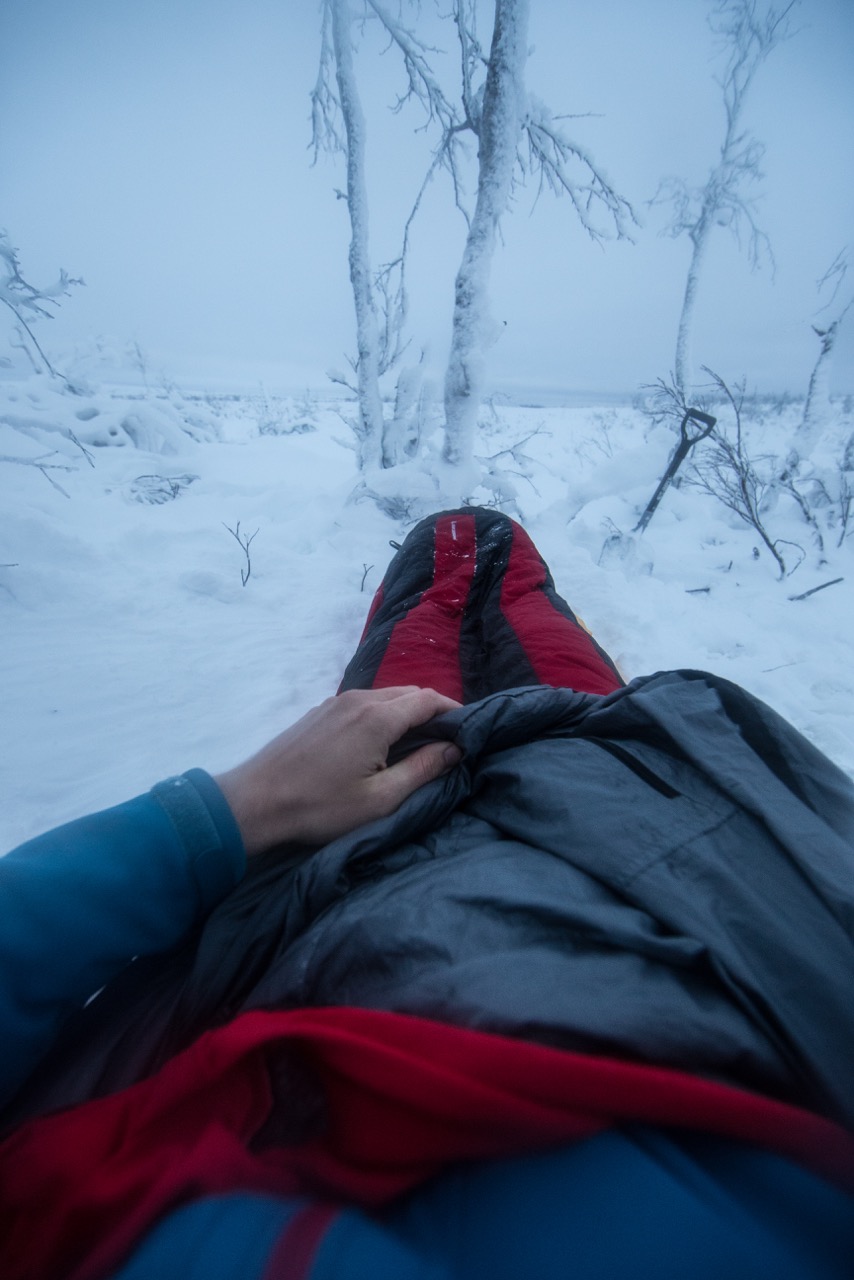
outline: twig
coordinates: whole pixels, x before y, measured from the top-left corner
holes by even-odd
[[[60,470],[68,472],[75,471],[72,466],[62,464],[42,462],[37,458],[32,459],[16,457],[9,455],[0,455],[0,463],[15,463],[20,465],[31,466],[39,470],[46,480],[65,497],[70,499],[71,495],[52,477],[48,474],[48,470]]]
[[[251,535],[240,535],[240,521],[238,521],[235,529],[233,529],[223,522],[224,526],[235,538],[243,551],[246,558],[246,570],[241,569],[241,582],[245,588],[251,573],[251,563],[249,553],[249,547],[259,531],[258,529]]]
[[[66,433],[71,440],[81,451],[91,467],[95,469],[95,464],[94,457],[90,450],[84,446],[74,432],[69,428]]]
[[[844,577],[837,577],[798,595],[792,595],[787,598],[791,601],[796,601],[805,599],[819,591],[836,584],[844,581]]]
[[[12,463],[29,466],[33,466],[41,470],[48,468],[52,470],[60,470],[68,472],[72,472],[75,468],[70,465],[55,463],[46,463],[41,461],[37,458],[24,458],[11,455],[0,455],[0,463]],[[50,456],[57,451],[52,451],[46,456]]]
[[[64,496],[70,499],[70,494],[52,477],[48,474],[44,465],[37,465],[39,470],[48,482]]]
[[[365,582],[368,574],[374,566],[373,564],[369,565],[363,562],[363,570],[364,570],[361,581],[360,592],[363,592],[365,587]]]

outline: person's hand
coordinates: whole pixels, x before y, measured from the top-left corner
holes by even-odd
[[[369,691],[347,691],[320,704],[246,762],[215,778],[236,818],[249,857],[288,840],[322,844],[362,824],[393,812],[411,792],[452,768],[460,760],[460,750],[446,741],[427,744],[392,766],[387,764],[389,750],[407,731],[460,704],[432,690],[408,686]]]

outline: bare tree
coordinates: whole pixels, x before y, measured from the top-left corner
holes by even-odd
[[[495,0],[492,42],[488,60],[483,57],[474,27],[474,7],[469,0],[454,0],[454,16],[461,48],[463,116],[455,131],[472,130],[478,141],[478,178],[476,203],[456,280],[451,347],[445,381],[446,434],[443,454],[446,461],[460,465],[471,458],[479,406],[483,391],[485,354],[494,332],[488,309],[488,285],[500,219],[507,208],[515,180],[536,176],[540,193],[545,187],[557,195],[567,195],[584,229],[597,241],[612,235],[624,238],[634,217],[629,203],[615,191],[586,150],[571,139],[547,107],[526,93],[524,78],[527,49],[528,0]],[[449,165],[455,167],[454,131],[448,130],[443,141]],[[483,63],[487,72],[481,90],[476,86]],[[597,220],[604,211],[605,224]]]
[[[321,150],[344,153],[347,166],[347,190],[337,194],[347,202],[351,225],[349,267],[356,314],[357,356],[350,362],[356,383],[341,375],[334,378],[356,394],[359,406],[359,468],[374,464],[391,467],[413,451],[413,407],[421,375],[417,365],[401,371],[394,413],[385,420],[379,381],[399,363],[404,349],[404,331],[408,308],[406,275],[411,229],[425,191],[438,168],[448,167],[456,186],[460,124],[456,109],[446,96],[428,61],[434,50],[378,0],[361,0],[356,18],[347,0],[324,0],[318,77],[312,95],[312,142],[315,160]],[[366,126],[357,88],[352,47],[354,26],[373,19],[400,56],[407,84],[391,108],[397,112],[410,102],[422,107],[426,123],[439,125],[442,141],[419,189],[404,228],[400,253],[374,273],[371,264],[368,230],[368,196],[365,170]]]
[[[479,118],[472,114],[469,121],[479,140],[479,171],[477,199],[455,285],[452,339],[445,381],[446,431],[443,457],[456,465],[471,458],[477,417],[483,386],[483,355],[489,343],[491,325],[487,309],[487,290],[499,221],[508,203],[525,113],[524,68],[527,56],[528,0],[496,0],[493,36]],[[471,104],[465,52],[465,26],[460,3],[457,7],[457,22],[463,42],[464,103]]]
[[[57,281],[45,287],[32,286],[22,275],[18,254],[6,231],[0,231],[0,299],[15,317],[17,338],[15,345],[25,351],[35,372],[40,372],[39,359],[50,376],[60,380],[72,391],[77,390],[63,374],[56,370],[45,353],[33,330],[33,325],[40,319],[53,319],[53,308],[59,305],[62,297],[69,295],[72,286],[84,284],[82,279],[72,278],[62,269]]]
[[[854,295],[850,295],[842,306],[837,306],[835,318],[821,327],[813,324],[813,329],[820,342],[820,350],[810,378],[804,409],[803,419],[796,434],[796,447],[803,456],[808,456],[815,444],[821,430],[827,426],[831,416],[829,380],[831,357],[842,321],[854,303]],[[842,249],[818,283],[819,293],[828,288],[832,289],[830,298],[821,311],[826,311],[832,307],[844,285],[848,267],[847,251]]]
[[[559,118],[525,93],[524,78],[529,0],[496,0],[490,56],[484,54],[476,33],[475,0],[451,0],[460,54],[461,88],[459,105],[448,97],[434,71],[429,57],[436,52],[379,0],[361,0],[360,21],[375,20],[402,60],[406,81],[393,110],[411,102],[421,106],[426,125],[438,128],[439,139],[407,219],[398,256],[372,275],[368,242],[367,198],[364,166],[365,124],[356,87],[352,55],[353,15],[347,0],[323,0],[323,26],[319,74],[312,96],[313,142],[316,157],[320,149],[344,151],[347,159],[347,200],[351,218],[350,277],[356,306],[358,357],[352,362],[360,408],[360,463],[392,466],[413,450],[412,420],[397,412],[384,422],[378,380],[401,358],[407,309],[406,272],[412,226],[429,183],[440,169],[449,173],[455,202],[467,221],[468,235],[456,281],[451,348],[445,382],[445,460],[458,464],[470,458],[483,384],[483,359],[492,334],[487,305],[489,279],[500,219],[507,207],[514,183],[535,175],[541,189],[568,196],[585,230],[595,239],[625,235],[634,215],[627,201],[617,194],[585,149],[568,137]],[[478,150],[477,194],[472,214],[465,205],[466,140],[475,140]],[[407,385],[398,389],[398,407],[412,404],[411,385],[417,375],[412,368],[401,375]]]
[[[323,13],[319,73],[312,95],[313,148],[316,156],[321,148],[343,151],[346,157],[347,179],[346,199],[351,225],[349,268],[355,307],[358,356],[352,363],[357,382],[359,413],[359,461],[361,470],[381,459],[383,410],[379,387],[380,367],[380,337],[374,298],[368,231],[368,202],[365,169],[366,127],[354,73],[352,46],[352,16],[348,0],[323,0]]]
[[[740,244],[746,238],[749,261],[754,270],[765,255],[773,263],[769,239],[755,219],[755,201],[747,191],[762,178],[761,166],[765,146],[741,126],[747,96],[757,71],[777,45],[790,36],[789,16],[796,0],[779,9],[762,7],[756,0],[716,0],[708,22],[726,50],[726,63],[720,82],[726,122],[720,154],[703,187],[691,188],[682,179],[668,179],[661,187],[654,201],[669,203],[673,208],[665,233],[675,238],[687,234],[692,247],[677,333],[674,380],[681,396],[691,398],[691,340],[699,280],[712,229],[717,225],[728,229]]]

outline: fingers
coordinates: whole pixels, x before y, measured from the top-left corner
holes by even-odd
[[[421,787],[448,772],[459,763],[462,757],[462,751],[454,744],[445,741],[428,744],[375,777],[373,784],[386,807],[385,812],[390,813],[400,805],[408,796]]]
[[[377,691],[348,691],[316,707],[244,764],[216,778],[240,828],[249,856],[288,840],[322,844],[372,819],[390,814],[410,793],[454,766],[460,753],[445,742],[431,743],[389,768],[388,749],[410,729],[460,705],[432,689],[399,686]]]
[[[459,703],[432,689],[422,689],[414,687],[397,692],[395,696],[384,703],[383,708],[389,732],[389,745],[399,739],[409,730],[423,724],[438,715],[459,707]]]

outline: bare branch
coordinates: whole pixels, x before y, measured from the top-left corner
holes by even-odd
[[[454,0],[453,17],[457,30],[458,41],[460,50],[462,98],[465,125],[475,133],[479,132],[480,116],[479,95],[474,89],[474,75],[477,68],[482,67],[485,71],[488,65],[488,59],[484,54],[476,33],[476,6],[473,0]]]
[[[59,305],[62,298],[69,295],[72,286],[83,286],[84,280],[69,276],[62,268],[56,283],[38,288],[30,284],[22,275],[17,250],[12,244],[6,231],[0,229],[0,299],[15,317],[19,330],[20,342],[34,363],[20,330],[24,331],[52,377],[64,382],[70,391],[76,390],[70,381],[53,366],[35,335],[31,326],[36,319],[53,319],[52,309]]]
[[[38,458],[24,458],[12,455],[0,455],[0,463],[9,463],[27,466],[32,466],[42,471],[46,469],[72,472],[75,468],[69,465],[56,463],[47,463]],[[53,456],[52,453],[44,456]]]
[[[825,589],[830,586],[835,585],[844,581],[844,577],[837,577],[800,594],[788,596],[789,601],[798,601],[806,599],[818,592]]]
[[[235,528],[232,528],[223,522],[224,526],[227,530],[236,540],[244,553],[246,561],[246,566],[245,570],[241,569],[241,583],[245,587],[251,574],[251,565],[249,549],[256,536],[259,531],[258,529],[251,535],[240,534],[240,521],[238,521]]]
[[[735,439],[731,438],[720,425],[713,430],[702,459],[694,464],[692,475],[689,481],[702,491],[716,498],[756,532],[775,560],[781,579],[789,572],[780,549],[784,545],[798,546],[771,537],[765,526],[760,512],[763,498],[772,483],[757,472],[756,461],[747,453],[742,420],[745,391],[745,382],[738,383],[732,388],[714,371],[704,366],[704,370],[729,404],[735,419]]]
[[[310,95],[312,130],[310,146],[313,152],[312,163],[316,164],[320,151],[343,152],[346,148],[342,125],[339,100],[335,83],[335,64],[331,30],[331,0],[322,0],[321,40],[317,79]]]
[[[530,98],[528,115],[524,125],[528,146],[528,164],[522,166],[539,172],[539,192],[546,186],[553,194],[568,196],[583,227],[594,240],[608,239],[609,232],[593,221],[594,211],[605,211],[617,237],[631,239],[627,226],[637,223],[631,204],[617,193],[586,149],[568,137],[545,106],[534,98]]]
[[[411,30],[395,19],[378,0],[366,0],[367,4],[380,21],[391,42],[401,53],[407,80],[407,91],[398,98],[393,110],[397,112],[409,101],[414,99],[425,109],[428,123],[437,119],[445,131],[459,124],[456,108],[448,101],[429,64],[426,55],[437,51],[423,41]]]

